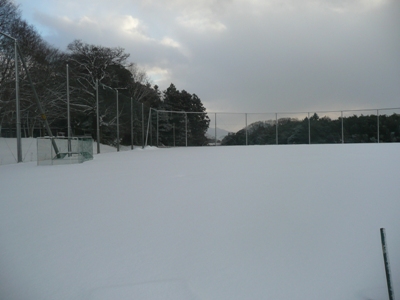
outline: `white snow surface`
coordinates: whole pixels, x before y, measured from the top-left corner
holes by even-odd
[[[383,300],[388,298],[379,229],[386,228],[393,283],[396,295],[400,295],[400,181],[400,144],[347,145],[313,145],[181,148],[161,149],[150,148],[96,155],[93,161],[72,165],[38,166],[34,162],[0,165],[0,299],[15,300],[27,299],[32,300],[116,300],[169,299],[173,300],[234,299],[316,299]]]

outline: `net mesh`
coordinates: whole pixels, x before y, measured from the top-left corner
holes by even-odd
[[[82,163],[85,161],[93,159],[93,142],[92,138],[88,137],[74,137],[69,139],[59,137],[55,138],[45,137],[43,138],[37,138],[37,165],[54,165],[69,164]]]

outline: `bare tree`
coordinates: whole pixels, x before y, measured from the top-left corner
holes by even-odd
[[[60,78],[58,69],[64,55],[58,50],[48,45],[37,32],[34,27],[30,25],[25,21],[21,19],[19,9],[9,0],[0,0],[0,31],[1,31],[17,39],[20,51],[23,57],[29,72],[34,80],[34,85],[49,124],[62,117],[59,107],[59,101],[65,94],[65,88],[61,88],[63,84]],[[15,114],[15,63],[19,63],[21,59],[15,62],[14,46],[14,42],[8,38],[0,37],[0,121],[10,123],[15,122],[13,118]],[[34,127],[38,124],[41,119],[31,86],[28,80],[26,70],[19,67],[21,118],[26,134],[32,136]]]
[[[132,75],[132,80],[128,88],[130,96],[136,101],[141,103],[145,103],[148,107],[157,107],[161,98],[161,94],[158,90],[158,86],[152,87],[152,82],[150,78],[146,73],[145,69],[139,68],[136,64],[132,64],[127,68]]]
[[[68,60],[71,72],[70,82],[72,98],[71,99],[71,108],[75,115],[75,120],[78,120],[80,126],[89,126],[94,137],[96,125],[96,80],[100,85],[101,93],[99,101],[100,121],[103,136],[106,132],[108,127],[115,125],[116,108],[115,101],[115,91],[110,91],[107,87],[115,88],[128,87],[132,81],[132,74],[126,69],[133,65],[127,61],[129,54],[125,53],[124,49],[119,47],[115,48],[110,48],[97,45],[92,45],[76,40],[69,44],[67,48],[69,52]]]
[[[0,34],[0,136],[3,123],[10,123],[11,120],[15,112],[15,76],[14,51],[13,42],[8,38]],[[0,32],[10,35],[13,35],[12,28],[14,27],[14,23],[20,20],[20,13],[17,6],[12,2],[8,0],[0,0]]]

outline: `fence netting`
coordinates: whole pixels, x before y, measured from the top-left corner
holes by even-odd
[[[351,143],[381,143],[400,142],[400,108],[388,109],[358,110],[315,112],[263,113],[194,113],[163,111],[152,110],[147,135],[147,145],[172,147],[178,146],[229,145],[260,145],[283,144],[318,144]],[[207,138],[199,140],[198,135],[203,135]],[[205,124],[205,118],[209,126],[200,126]]]
[[[230,145],[314,144],[363,143],[387,143],[400,142],[400,108],[365,110],[350,110],[318,112],[240,113],[207,112],[203,113],[167,111],[153,109],[120,93],[118,111],[115,92],[100,89],[100,99],[99,106],[104,105],[108,115],[100,113],[99,120],[100,138],[99,143],[116,146],[120,146],[124,149],[147,146],[170,147]],[[12,116],[0,127],[0,165],[17,162],[16,121]],[[39,122],[36,127],[25,126],[24,121],[21,126],[22,148],[22,161],[27,162],[37,160],[36,138],[46,136],[46,132]],[[96,126],[90,124],[85,127],[79,127],[79,123],[75,123],[72,134],[78,136],[85,135],[93,138],[96,146]],[[56,137],[66,136],[66,122],[62,120],[57,120],[52,128]],[[96,121],[94,114],[92,121]]]

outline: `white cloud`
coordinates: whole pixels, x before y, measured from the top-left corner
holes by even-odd
[[[161,44],[166,46],[176,48],[180,48],[181,46],[180,44],[171,38],[167,37],[165,37],[161,40]]]
[[[212,32],[218,32],[216,33],[222,32],[226,30],[226,26],[222,23],[209,17],[208,17],[185,15],[186,16],[181,16],[177,18],[178,23],[183,26],[190,29],[193,29],[198,32],[202,33],[211,31]]]
[[[373,9],[376,9],[388,3],[388,0],[329,0],[325,1],[313,0],[309,0],[308,3],[309,7],[319,8],[325,10],[325,9],[330,10],[337,13],[342,13],[367,12]]]
[[[160,2],[150,1],[144,1],[146,8],[150,7],[154,10],[166,12],[169,16],[173,16],[171,20],[175,22],[179,25],[190,31],[199,33],[218,32],[223,32],[227,27],[221,19],[224,15],[224,14],[229,12],[233,2],[232,0],[208,0],[198,1],[176,0],[169,0]]]
[[[159,66],[154,66],[150,67],[145,67],[146,73],[155,83],[155,84],[160,85],[160,84],[164,85],[168,84],[167,82],[171,80],[171,75],[169,70],[165,68],[157,67]]]
[[[125,15],[121,16],[115,16],[107,18],[107,22],[101,26],[104,29],[111,26],[115,30],[116,34],[120,34],[136,40],[140,40],[146,42],[150,42],[155,41],[148,34],[146,31],[146,26],[138,19],[130,15]]]
[[[137,31],[139,27],[139,23],[140,23],[138,19],[134,18],[131,16],[126,16],[122,17],[121,25],[121,29],[126,32],[129,33],[135,32]]]
[[[265,16],[264,13],[278,13],[306,11],[308,10],[315,11],[327,10],[340,13],[351,12],[363,12],[378,8],[387,3],[391,0],[312,0],[236,0],[234,4],[238,12]]]
[[[169,37],[164,37],[159,43],[163,46],[177,50],[186,57],[188,58],[191,57],[192,53],[191,52],[188,48],[184,46],[180,43],[173,39]]]

